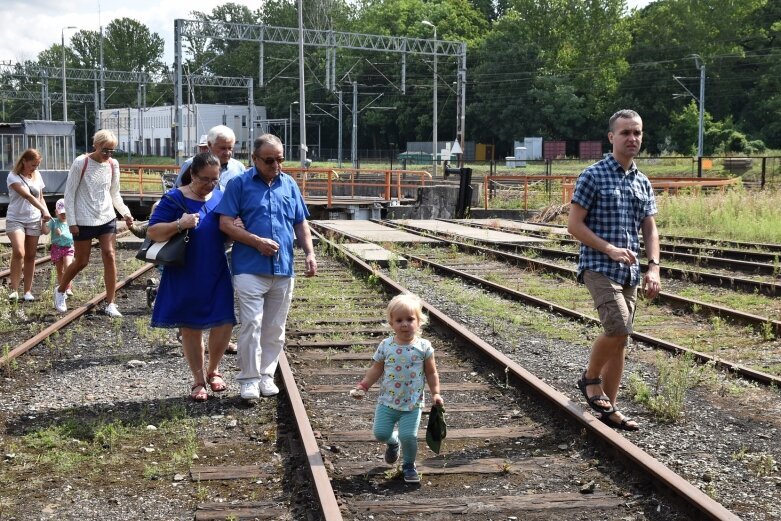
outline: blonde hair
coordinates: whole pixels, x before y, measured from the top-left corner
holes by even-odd
[[[24,161],[41,160],[42,158],[41,154],[37,150],[33,148],[28,148],[20,155],[15,164],[12,170],[14,174],[21,175],[23,170],[24,166]]]
[[[93,145],[97,150],[98,145],[107,144],[111,144],[114,146],[118,146],[118,141],[116,136],[111,130],[103,129],[95,133],[93,137]]]
[[[388,321],[391,324],[393,314],[399,310],[413,313],[418,320],[419,328],[421,328],[428,322],[428,318],[423,312],[422,302],[420,298],[415,295],[406,293],[395,296],[390,302],[386,308]]]

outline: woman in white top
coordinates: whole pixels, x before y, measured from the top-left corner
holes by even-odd
[[[106,290],[106,304],[105,313],[112,317],[122,317],[115,303],[116,281],[115,249],[116,223],[115,208],[129,226],[134,221],[129,209],[124,203],[120,194],[119,167],[118,163],[112,156],[118,142],[116,136],[110,130],[100,130],[93,137],[94,152],[76,158],[71,166],[66,183],[64,194],[66,215],[70,230],[74,239],[74,262],[66,269],[54,294],[55,309],[60,312],[67,312],[65,291],[76,275],[88,265],[91,251],[91,240],[96,237],[99,241],[104,270],[104,279]]]
[[[51,219],[43,195],[44,182],[38,170],[41,160],[41,154],[36,150],[31,148],[24,151],[16,162],[7,179],[9,202],[6,217],[6,232],[12,247],[12,254],[10,266],[10,289],[9,300],[18,302],[19,296],[18,291],[23,272],[24,284],[24,301],[31,301],[35,299],[31,291],[35,266],[35,260],[39,238],[42,233],[42,224]]]

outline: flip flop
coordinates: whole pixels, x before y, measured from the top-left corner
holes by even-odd
[[[589,406],[595,411],[601,413],[606,413],[613,411],[612,403],[609,407],[600,406],[595,402],[599,401],[605,401],[610,403],[609,397],[603,394],[591,396],[588,395],[586,389],[588,385],[601,385],[603,381],[601,377],[590,379],[586,378],[584,371],[581,377],[577,382],[577,386],[581,391]]]

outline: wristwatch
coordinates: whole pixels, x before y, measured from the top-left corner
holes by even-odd
[[[658,266],[660,265],[660,262],[658,260],[654,259],[648,259],[647,263],[650,265],[650,264],[654,264]]]

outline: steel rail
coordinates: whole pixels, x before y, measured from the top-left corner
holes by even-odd
[[[661,302],[671,305],[690,307],[697,306],[701,309],[715,315],[748,325],[756,327],[765,327],[771,325],[775,334],[781,337],[781,321],[737,310],[684,297],[666,292],[660,292],[658,296]],[[502,260],[510,260],[514,262],[522,262],[549,272],[560,274],[572,278],[576,278],[577,270],[551,264],[535,259],[482,246],[464,243],[450,239],[450,243],[467,250],[490,254]],[[426,234],[415,228],[409,228],[402,224],[383,222],[391,225],[422,236],[438,237],[434,234]],[[494,243],[505,246],[517,246],[510,243]]]
[[[80,307],[74,309],[36,335],[24,342],[18,345],[0,358],[0,368],[17,358],[53,334],[57,332],[94,308],[107,297],[105,291],[94,297]],[[124,280],[117,283],[116,289],[118,290],[124,287],[151,269],[155,265],[151,264],[147,264],[130,275]]]
[[[724,521],[738,521],[739,517],[711,498],[662,463],[584,410],[580,404],[547,384],[438,309],[424,300],[423,307],[430,317],[451,330],[461,339],[469,344],[501,366],[532,391],[555,406],[604,442],[616,449],[619,453],[642,469],[657,482],[667,487],[680,499],[708,519]],[[332,248],[336,250],[354,265],[374,276],[386,286],[397,293],[408,292],[406,288],[369,265],[339,245],[326,239],[317,229],[312,232]]]
[[[334,492],[327,471],[305,407],[296,382],[284,350],[282,350],[279,359],[278,367],[281,375],[289,402],[293,411],[295,421],[307,459],[314,486],[322,512],[322,518],[326,521],[341,521],[343,518]]]
[[[773,263],[779,261],[779,251],[774,252],[723,248],[718,246],[719,242],[708,245],[687,244],[661,241],[660,246],[663,259],[666,253],[679,253],[718,259],[764,263]],[[564,236],[553,238],[548,234],[539,230],[529,230],[500,225],[494,226],[484,223],[467,220],[438,218],[435,220],[484,229],[491,229],[511,233],[529,235],[537,237],[550,239],[563,244],[580,246],[580,242]],[[705,252],[712,252],[712,255],[705,255]]]
[[[720,244],[727,245],[737,248],[753,249],[760,248],[768,251],[781,253],[781,244],[767,243],[755,243],[743,241],[726,240],[722,240],[684,236],[666,235],[668,239],[684,242],[709,244],[716,245]],[[538,226],[545,226],[553,229],[564,230],[566,226],[547,223],[528,223]],[[526,221],[518,220],[510,220],[515,222],[526,223]]]
[[[565,316],[596,325],[601,325],[599,320],[568,308],[524,293],[439,263],[413,255],[406,255],[407,258],[441,271],[452,274],[490,288],[500,293],[532,304],[548,311],[554,311]],[[781,386],[781,377],[758,371],[744,365],[732,362],[694,350],[636,331],[629,335],[635,340],[678,354],[689,354],[695,359],[702,363],[712,363],[716,366],[755,381],[770,385]]]

